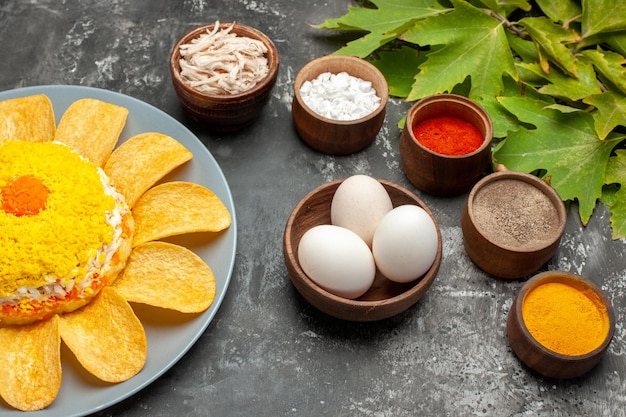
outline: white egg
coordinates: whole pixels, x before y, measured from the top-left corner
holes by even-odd
[[[377,266],[381,273],[391,280],[398,282],[410,282],[420,277],[430,269],[436,256],[438,248],[438,235],[435,223],[428,213],[420,207],[415,205],[403,205],[395,208],[384,217],[379,224],[373,238],[372,251]]]
[[[305,232],[299,243],[298,250],[298,258],[300,265],[308,277],[321,287],[334,294],[345,298],[354,299],[364,294],[371,286],[375,277],[376,269],[372,253],[369,248],[361,238],[350,230],[335,225],[318,225]]]
[[[389,212],[393,207],[390,197],[383,185],[375,179],[366,175],[353,175],[342,182],[334,193],[331,205],[331,223],[348,229],[360,236],[370,248],[375,230],[383,216]]]

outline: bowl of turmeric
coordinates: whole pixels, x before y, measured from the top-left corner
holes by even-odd
[[[170,72],[174,88],[184,109],[195,119],[205,125],[209,130],[228,133],[240,130],[247,127],[257,120],[268,101],[276,81],[279,67],[279,56],[277,48],[269,37],[258,29],[234,22],[218,22],[198,27],[183,35],[173,47],[170,57]]]
[[[538,274],[527,281],[516,295],[508,315],[506,329],[510,346],[521,362],[543,376],[558,379],[578,378],[588,372],[599,363],[609,346],[615,331],[615,318],[613,308],[609,300],[599,287],[589,280],[577,275],[560,271],[551,271]]]

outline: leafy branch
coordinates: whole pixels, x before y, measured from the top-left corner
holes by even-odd
[[[626,238],[626,185],[626,147],[626,13],[620,13],[622,0],[371,0],[349,9],[346,15],[320,23],[317,28],[354,32],[356,37],[335,53],[367,58],[385,74],[391,95],[413,101],[433,94],[449,92],[465,95],[482,105],[492,118],[496,143],[493,154],[494,164],[503,164],[512,170],[531,172],[549,181],[565,202],[577,202],[579,216],[586,225],[599,201],[610,207],[613,239]]]

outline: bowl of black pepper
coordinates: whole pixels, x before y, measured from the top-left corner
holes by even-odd
[[[521,279],[538,271],[557,251],[566,223],[566,210],[558,193],[547,183],[535,175],[505,170],[488,175],[477,182],[470,192],[462,214],[461,224],[465,250],[473,262],[484,271],[499,278],[506,279]]]
[[[279,63],[279,56],[277,48],[269,37],[258,29],[234,22],[218,22],[198,27],[188,32],[180,38],[173,48],[170,57],[170,72],[174,88],[184,109],[196,120],[202,123],[210,130],[227,133],[238,131],[251,125],[258,119],[269,99],[277,78]]]
[[[373,143],[384,122],[388,97],[388,85],[384,76],[373,64],[361,58],[339,55],[328,55],[313,60],[301,68],[294,81],[294,95],[292,103],[292,115],[295,127],[302,140],[310,147],[320,152],[332,155],[347,155],[361,151]]]

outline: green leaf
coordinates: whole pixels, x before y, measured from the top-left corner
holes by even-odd
[[[601,45],[608,49],[620,54],[626,57],[626,31],[620,31],[618,32],[603,32],[584,38],[576,44],[576,51],[580,51],[591,48],[595,48]]]
[[[519,78],[523,83],[535,86],[540,86],[546,83],[544,71],[538,76],[534,70],[532,71],[527,70],[526,63],[536,66],[540,59],[536,46],[532,41],[523,39],[507,31],[507,37],[510,46],[518,58],[515,62],[516,69]]]
[[[497,12],[500,8],[497,0],[479,0],[479,4],[473,4],[477,7],[480,7],[480,3],[488,8],[493,11]]]
[[[623,183],[626,178],[626,150],[617,150],[614,155],[609,160],[606,171],[606,184],[616,183],[622,186],[616,191],[612,192],[610,198],[606,193],[602,195],[602,200],[608,206],[612,213],[611,219],[612,231],[612,235],[613,239],[626,238],[626,183]]]
[[[383,33],[376,32],[367,34],[356,40],[347,43],[345,47],[341,48],[335,52],[336,54],[353,56],[361,58],[365,58],[377,49],[395,39],[403,29],[399,27],[398,31],[394,30]]]
[[[402,0],[373,0],[371,1],[378,7],[374,9],[364,8],[350,8],[348,14],[336,19],[330,19],[315,27],[327,29],[346,30],[360,30],[370,32],[356,40],[350,42],[344,47],[340,49],[335,53],[346,55],[351,55],[364,58],[381,46],[396,38],[416,21],[427,17],[448,11],[433,0],[416,0],[409,2]]]
[[[495,138],[504,138],[510,132],[518,130],[520,126],[519,120],[500,103],[497,97],[492,100],[484,100],[481,104],[492,120],[494,135]],[[527,94],[534,95],[535,89],[527,89],[507,75],[503,80],[504,82],[504,89],[501,96],[512,97],[520,97]]]
[[[566,105],[558,104],[554,103],[556,104],[552,104],[545,107],[547,109],[554,109],[559,111],[562,113],[574,113],[580,111],[580,109],[572,107]]]
[[[417,68],[425,61],[425,55],[414,48],[405,46],[399,50],[381,51],[377,54],[378,59],[370,61],[385,75],[389,88],[389,94],[396,97],[406,98],[411,90]]]
[[[611,51],[604,51],[599,48],[595,50],[586,50],[582,52],[582,55],[589,59],[593,64],[599,74],[612,84],[623,93],[626,94],[626,67],[624,67],[626,60],[622,55]]]
[[[452,0],[455,10],[450,13],[426,19],[419,22],[401,36],[402,40],[420,45],[446,45],[429,53],[426,62],[420,66],[420,72],[416,75],[414,86],[407,100],[415,100],[432,94],[452,91],[455,85],[462,83],[467,77],[471,77],[471,86],[470,97],[480,102],[494,98],[503,92],[503,75],[508,74],[516,80],[517,76],[505,33],[500,22],[480,10],[460,0]]]
[[[597,110],[592,113],[595,123],[595,129],[597,134],[600,139],[604,139],[618,126],[622,126],[626,127],[626,96],[610,92],[594,95],[586,98],[584,102],[596,107]]]
[[[556,64],[568,75],[576,78],[578,75],[577,61],[566,45],[571,44],[579,40],[580,36],[573,30],[568,30],[544,17],[533,17],[521,19],[519,23],[526,29],[538,47],[540,55],[547,55],[550,61]],[[545,64],[541,66],[545,72],[550,72]]]
[[[543,71],[539,70],[540,74],[537,73],[538,64],[526,64],[521,62],[516,64],[516,68],[521,82],[527,85],[539,88],[547,83]]]
[[[573,78],[564,74],[558,69],[553,70],[547,74],[542,71],[538,64],[529,64],[521,63],[517,66],[525,69],[536,76],[540,77],[549,82],[549,84],[540,87],[538,91],[543,94],[549,95],[575,101],[580,100],[588,96],[602,93],[596,78],[596,74],[592,65],[588,63],[580,63],[578,71],[579,75],[578,79]]]
[[[507,31],[506,33],[508,42],[510,47],[515,53],[519,59],[523,61],[530,62],[538,62],[540,58],[536,47],[532,40],[527,40],[520,37],[516,35],[511,32]]]
[[[531,11],[531,5],[525,0],[480,0],[480,2],[493,11],[499,13],[503,14],[506,16],[512,11],[519,8],[525,11]]]
[[[511,98],[503,97],[499,100],[503,106],[525,123],[533,125],[534,129],[523,128],[511,133],[501,146],[494,153],[495,160],[509,169],[528,173],[539,170],[545,170],[547,178],[563,200],[577,200],[579,205],[579,215],[583,223],[587,223],[594,210],[597,201],[601,196],[607,162],[613,148],[621,139],[613,138],[602,141],[596,137],[591,116],[581,111],[566,113],[545,107],[553,103],[525,98]]]
[[[602,39],[599,43],[605,43],[612,48],[615,52],[619,53],[623,56],[626,56],[626,31],[619,32],[614,32],[603,35]]]
[[[602,32],[608,32],[626,30],[626,13],[624,13],[622,0],[582,0],[582,34],[584,38]]]
[[[531,4],[528,1],[524,0],[499,0],[498,2],[503,8],[507,9],[511,9],[518,8],[525,11],[530,11],[532,8]]]
[[[579,1],[571,0],[536,0],[536,2],[544,14],[554,21],[566,24],[580,18],[582,11],[581,6]]]

